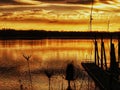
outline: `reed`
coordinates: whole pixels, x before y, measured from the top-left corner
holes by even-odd
[[[51,81],[51,77],[55,74],[54,73],[53,69],[49,69],[51,68],[47,69],[49,68],[45,69],[44,72],[47,77],[48,77],[49,83],[49,90],[50,90]]]
[[[29,56],[27,56],[23,54],[23,57],[26,59],[27,63],[28,71],[30,84],[30,90],[33,90],[32,79],[31,70],[30,69],[30,65],[29,61],[31,57],[31,55]]]

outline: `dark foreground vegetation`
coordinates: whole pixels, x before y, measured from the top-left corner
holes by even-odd
[[[67,32],[53,31],[37,30],[26,30],[28,31],[24,30],[19,30],[7,29],[3,29],[1,30],[0,31],[0,39],[2,40],[17,39],[87,39],[102,38],[107,38],[105,39],[111,38],[111,37],[116,39],[119,38],[120,38],[120,32],[73,32],[75,31]]]

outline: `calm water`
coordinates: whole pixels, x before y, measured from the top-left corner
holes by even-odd
[[[29,90],[30,81],[29,80],[28,67],[28,63],[24,56],[26,57],[31,56],[29,60],[30,67],[32,79],[32,82],[33,90],[48,90],[49,86],[48,82],[48,78],[44,72],[46,70],[52,70],[56,71],[56,74],[52,76],[51,81],[50,89],[53,90],[66,90],[67,86],[67,82],[65,79],[65,74],[64,72],[67,64],[72,61],[76,67],[80,70],[81,70],[82,75],[71,83],[72,88],[78,90],[87,90],[88,88],[88,82],[87,78],[88,78],[87,74],[83,71],[82,72],[83,68],[81,66],[81,62],[86,61],[93,61],[94,59],[94,45],[93,40],[81,40],[77,39],[77,40],[72,39],[68,40],[54,39],[46,39],[44,40],[0,40],[0,90],[20,90],[20,84],[23,84],[24,89],[25,87],[27,88],[23,90]],[[109,64],[110,49],[109,40],[104,40],[105,42],[105,47],[108,63]],[[94,82],[90,79],[91,84],[90,85],[90,90],[94,90]],[[117,41],[113,40],[114,45],[115,43],[115,49],[117,53]],[[100,41],[100,40],[98,40],[98,45],[100,51]],[[117,59],[117,55],[116,53],[116,57]],[[99,51],[99,54],[100,56],[100,52]]]

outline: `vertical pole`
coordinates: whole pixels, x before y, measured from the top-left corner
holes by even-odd
[[[101,67],[103,70],[103,38],[101,38]]]
[[[112,37],[111,35],[110,42],[110,77],[109,81],[110,79],[109,84],[109,88],[108,86],[109,90],[112,90],[112,86],[111,88],[112,84],[112,78],[113,80],[112,70]]]
[[[118,67],[120,67],[120,40],[118,38]]]
[[[112,37],[111,35],[110,44],[110,69],[111,71],[111,66],[112,56],[111,58],[112,54]]]
[[[91,0],[91,6],[90,19],[90,31],[92,31],[92,19],[93,21],[92,17],[93,5],[93,0]]]
[[[95,55],[95,64],[97,64],[96,61],[96,54],[97,56],[96,51],[97,44],[96,37],[95,38],[95,53],[94,51]]]
[[[104,62],[105,60],[104,64],[105,62],[105,68],[107,71],[107,66],[106,55],[105,51],[104,42],[103,43],[103,47],[104,53],[103,51],[104,55]]]
[[[99,67],[99,56],[98,49],[98,45],[96,41],[96,45],[97,55],[97,61]]]
[[[108,19],[108,26],[107,30],[109,33],[110,21],[108,17]]]
[[[99,56],[98,51],[98,47],[96,39],[96,36],[95,39],[95,52],[94,50],[95,56],[94,55],[95,60],[95,64],[99,66]]]
[[[100,66],[99,63],[99,59],[98,48],[98,44],[97,46],[97,58],[98,66]]]

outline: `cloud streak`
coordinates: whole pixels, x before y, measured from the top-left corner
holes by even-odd
[[[4,5],[9,4],[18,4],[16,1],[12,0],[0,0],[0,4]]]
[[[41,2],[40,1],[32,0],[1,0],[0,3],[0,5],[24,5],[29,4],[27,5],[31,4],[29,5],[36,4],[34,5],[41,4]]]
[[[64,24],[75,24],[86,23],[86,21],[89,21],[89,15],[90,17],[89,10],[73,10],[65,12],[58,12],[58,10],[50,9],[52,10],[44,9],[34,9],[32,10],[26,10],[11,12],[6,12],[0,13],[0,20],[11,21],[25,21],[36,22],[34,21],[39,22],[44,22]],[[100,23],[100,22],[99,18],[100,19],[106,20],[107,18],[112,16],[114,18],[116,17],[120,19],[120,18],[119,14],[109,14],[108,12],[98,11],[93,11],[93,18]]]
[[[43,3],[41,2],[54,3],[62,3],[66,4],[64,3],[69,4],[69,3],[76,4],[91,4],[91,2],[92,0],[2,0],[0,2],[0,4],[4,5],[9,4],[17,5],[22,4],[32,4],[37,5]],[[119,3],[120,1],[118,0],[93,0],[93,2],[96,3],[110,4],[113,3]]]
[[[55,24],[63,25],[67,25],[67,24],[71,25],[75,24],[74,25],[82,24],[81,25],[85,24],[88,25],[89,23],[90,18],[91,2],[88,5],[88,2],[87,2],[83,4],[79,3],[73,4],[75,3],[71,3],[63,2],[64,3],[59,2],[59,0],[56,1],[56,0],[51,1],[51,3],[46,0],[44,1],[45,0],[40,1],[42,0],[7,0],[3,1],[0,1],[1,4],[4,3],[1,7],[0,5],[0,21],[2,24],[1,26],[5,25],[3,24],[4,20],[5,22],[28,22],[33,23],[34,21],[35,25],[37,23],[42,23],[51,24],[51,22],[53,26],[50,27],[54,27]],[[93,11],[93,22],[97,24],[102,23],[103,23],[107,22],[108,18],[112,19],[112,22],[116,23],[114,25],[120,20],[120,13],[119,15],[120,9],[120,1],[118,0],[94,0]],[[12,25],[10,23],[8,24]],[[44,27],[44,25],[41,26]],[[12,4],[14,3],[15,5]],[[69,0],[71,1],[73,0]],[[35,27],[34,25],[33,27]],[[21,5],[22,4],[24,5]],[[18,25],[19,27],[19,24]]]
[[[38,5],[36,4],[41,4],[41,2],[40,1],[32,0],[14,0],[19,3],[20,3],[33,4]]]

